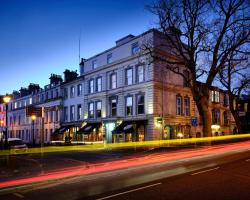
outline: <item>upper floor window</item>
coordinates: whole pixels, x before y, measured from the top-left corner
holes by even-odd
[[[145,66],[141,65],[137,67],[137,82],[140,83],[144,81],[145,77],[144,67]]]
[[[137,96],[137,114],[144,114],[145,112],[145,104],[144,95],[141,95],[141,94]]]
[[[127,70],[126,68],[125,77],[126,85],[131,85],[133,82],[133,72],[132,68],[128,68]]]
[[[77,107],[77,120],[80,120],[82,117],[82,108],[81,104],[78,104]]]
[[[70,91],[70,96],[73,97],[75,96],[75,87],[73,86],[71,86]]]
[[[89,105],[88,114],[89,118],[94,118],[94,103],[93,102],[89,103]]]
[[[101,92],[102,90],[102,78],[100,77],[99,76],[96,80],[96,90],[97,92]]]
[[[49,94],[50,93],[46,92],[46,100],[50,99],[49,98]]]
[[[94,93],[94,80],[93,79],[89,81],[89,93]]]
[[[177,115],[181,115],[182,113],[182,100],[181,96],[177,95],[176,98],[176,113]]]
[[[114,74],[111,74],[110,79],[110,88],[113,89],[117,88],[117,77],[116,73],[112,73]]]
[[[77,87],[77,95],[80,96],[82,95],[82,84],[78,84]]]
[[[133,97],[132,96],[128,96],[127,98],[126,96],[126,115],[128,116],[132,116],[133,114]]]
[[[190,102],[189,97],[184,97],[184,114],[185,116],[189,116],[190,114]]]
[[[71,106],[70,107],[70,120],[73,121],[74,121],[75,117],[75,106],[73,105]]]
[[[110,101],[110,112],[111,116],[116,116],[117,114],[117,99],[115,98],[111,98]]]
[[[220,101],[220,95],[219,91],[217,91],[213,90],[212,92],[211,90],[211,101],[217,103],[221,102]]]
[[[138,42],[134,43],[131,45],[131,51],[132,55],[134,55],[138,53],[139,53],[140,50]]]
[[[64,107],[64,121],[68,121],[68,107]]]
[[[64,97],[65,99],[68,98],[68,88],[64,88]]]
[[[29,99],[29,103],[31,106],[32,102],[32,98]]]
[[[213,109],[212,112],[212,124],[220,124],[220,111],[217,109]]]
[[[93,69],[97,68],[97,60],[93,60],[92,63],[92,67]]]
[[[96,116],[97,118],[101,118],[102,116],[102,111],[101,113],[102,106],[102,102],[101,101],[97,101],[96,104]]]
[[[107,64],[110,64],[112,61],[112,53],[111,53],[107,55]]]

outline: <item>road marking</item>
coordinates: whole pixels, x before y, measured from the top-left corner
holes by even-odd
[[[24,198],[24,196],[19,193],[14,193],[12,194],[20,198]]]
[[[191,174],[191,175],[195,175],[208,172],[211,171],[219,169],[219,167],[215,167],[217,168],[213,168],[211,169],[205,170]]]
[[[248,159],[244,161],[249,162],[250,160],[250,159]]]
[[[108,199],[114,197],[120,196],[124,194],[130,193],[141,190],[148,188],[158,186],[156,185],[160,185],[163,183],[157,183],[150,185],[134,189],[126,191],[127,192],[123,192],[119,193],[104,197],[96,199],[97,200],[103,200]]]

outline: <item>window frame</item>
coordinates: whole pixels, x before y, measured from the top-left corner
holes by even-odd
[[[133,67],[129,67],[125,69],[125,85],[133,85]],[[131,69],[131,76],[128,76],[128,73]],[[131,81],[129,84],[128,80],[130,80],[129,77],[130,79],[131,77]]]
[[[93,94],[94,92],[94,79],[90,79],[89,82],[89,94]],[[93,87],[91,87],[91,83],[93,83]],[[91,89],[92,89],[92,90],[91,91]]]
[[[129,95],[125,97],[125,115],[131,117],[129,116],[133,116],[133,106],[134,104],[133,99],[133,95]],[[131,101],[132,105],[128,106],[128,99],[131,98]],[[128,112],[128,108],[130,108],[130,113],[131,111],[130,115]]]
[[[181,116],[182,114],[182,99],[181,95],[176,95],[176,115]],[[178,105],[178,99],[180,99],[180,105]]]
[[[94,117],[94,102],[89,102],[88,105],[88,117],[89,119],[93,119]],[[90,110],[91,106],[92,104],[93,110]],[[93,112],[93,114],[90,113]]]
[[[102,77],[100,76],[96,78],[96,92],[101,92],[102,91]],[[99,84],[98,81],[100,80],[100,88],[99,88]],[[99,90],[100,89],[100,90]]]
[[[102,102],[103,101],[99,100],[95,102],[96,106],[95,104],[96,108],[95,110],[96,114],[96,118],[102,118]],[[98,107],[98,106],[99,102],[101,106],[99,110]]]
[[[118,84],[117,83],[117,74],[118,73],[114,72],[110,74],[110,89],[116,89]],[[115,86],[114,88],[112,83],[113,83],[112,77],[115,76]]]

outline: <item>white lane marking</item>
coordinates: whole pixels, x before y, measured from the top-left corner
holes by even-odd
[[[12,194],[20,198],[24,198],[24,196],[19,193],[14,193]]]
[[[110,198],[119,196],[125,194],[130,193],[141,190],[148,188],[158,186],[156,185],[160,185],[163,183],[157,183],[150,185],[134,189],[126,191],[127,192],[123,192],[119,193],[104,197],[96,199],[98,200],[102,200],[109,199]]]
[[[200,171],[192,174],[190,175],[195,175],[208,172],[211,171],[219,169],[219,167],[215,167],[217,168],[214,168],[206,170]]]
[[[249,162],[250,160],[250,159],[248,159],[244,161]]]

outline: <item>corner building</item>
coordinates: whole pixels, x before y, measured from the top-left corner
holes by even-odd
[[[152,29],[138,36],[129,35],[117,41],[116,46],[90,58],[81,60],[80,69],[81,74],[84,78],[84,108],[83,125],[78,132],[80,134],[88,135],[88,139],[95,141],[101,139],[109,143],[114,142],[142,141],[146,140],[167,139],[171,139],[179,137],[202,137],[202,126],[197,109],[190,90],[181,76],[167,70],[159,63],[153,62],[150,54],[142,50],[144,45],[149,43],[155,48],[161,46],[161,33],[156,30]],[[211,112],[217,112],[212,114],[214,126],[212,127],[214,135],[230,134],[233,127],[231,122],[232,118],[228,108],[228,104],[224,104],[223,97],[227,98],[224,91],[215,88],[211,88]],[[160,51],[167,55],[171,49],[166,50],[162,48]],[[223,98],[216,97],[218,102],[215,102],[214,92]],[[179,66],[178,70],[187,70]]]

